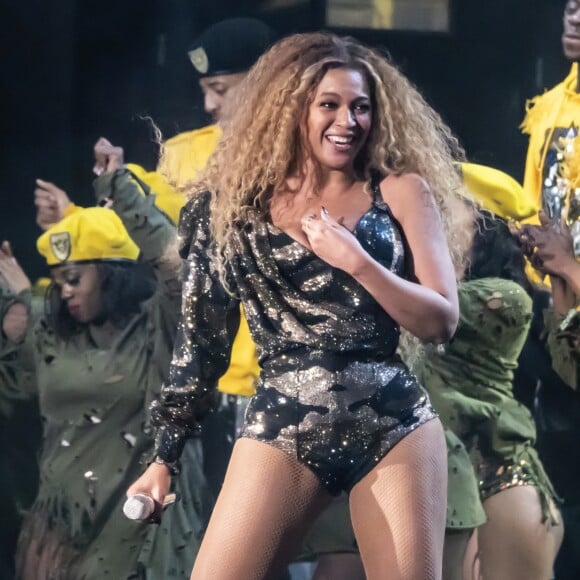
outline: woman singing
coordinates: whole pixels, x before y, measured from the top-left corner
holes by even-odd
[[[456,143],[448,129],[403,76],[379,54],[350,39],[319,33],[292,36],[279,42],[262,57],[248,75],[222,139],[181,219],[182,254],[186,259],[182,317],[169,379],[152,411],[158,429],[156,459],[127,493],[147,492],[160,502],[169,488],[170,473],[227,364],[241,301],[260,354],[261,379],[246,414],[242,436],[235,446],[226,478],[192,573],[194,579],[273,578],[292,559],[311,521],[341,489],[349,492],[351,516],[368,579],[440,579],[446,500],[446,452],[442,428],[424,390],[396,355],[401,326],[422,341],[441,343],[453,334],[459,317],[454,267],[463,252],[463,235],[472,220],[456,194],[461,185],[452,164]]]

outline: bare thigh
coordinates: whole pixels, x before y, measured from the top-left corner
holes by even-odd
[[[477,528],[471,536],[469,540],[465,555],[463,566],[463,580],[482,580],[481,572],[480,559],[478,540],[478,534],[479,528]]]
[[[483,579],[498,580],[549,580],[552,576],[553,564],[563,537],[563,524],[553,526],[549,521],[542,523],[542,514],[539,496],[535,486],[520,486],[505,490],[488,498],[483,504],[488,520],[478,531],[478,539]]]
[[[206,532],[191,576],[192,580],[234,580],[247,579],[256,580],[277,578],[281,571],[298,551],[303,537],[312,521],[330,501],[330,495],[326,492],[313,472],[288,454],[267,444],[246,438],[236,441],[223,485]]]
[[[351,516],[366,575],[368,580],[437,580],[441,579],[443,546],[446,515],[447,471],[447,455],[442,426],[438,419],[434,419],[418,428],[399,442],[377,466],[353,488],[350,497]]]
[[[448,529],[445,533],[443,559],[443,580],[464,580],[464,564],[470,539],[473,534],[473,529],[459,530],[452,530]]]
[[[312,580],[365,580],[365,572],[359,555],[354,553],[336,553],[332,554],[327,554],[323,555],[318,558],[317,566]]]

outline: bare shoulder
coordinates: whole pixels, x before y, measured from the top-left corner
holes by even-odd
[[[399,175],[390,175],[384,178],[380,184],[380,188],[381,194],[384,200],[389,206],[394,216],[401,221],[404,221],[405,216],[410,212],[414,213],[421,208],[434,208],[434,199],[429,185],[425,179],[419,175],[414,173],[406,173]]]

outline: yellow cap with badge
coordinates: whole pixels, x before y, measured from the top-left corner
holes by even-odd
[[[120,219],[113,210],[100,207],[92,207],[78,210],[66,217],[43,233],[37,241],[37,249],[45,258],[49,267],[71,262],[102,261],[137,261],[140,252],[139,248],[130,237]]]
[[[504,219],[522,220],[536,214],[538,209],[525,195],[522,186],[512,177],[500,170],[487,166],[471,163],[462,163],[457,165],[465,187],[473,196],[475,200],[485,209]]]

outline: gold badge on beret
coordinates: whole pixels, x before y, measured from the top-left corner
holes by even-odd
[[[72,244],[71,243],[71,238],[69,232],[59,232],[50,235],[50,248],[56,259],[62,262],[66,260],[70,256]]]
[[[198,47],[188,53],[191,62],[195,69],[201,74],[205,74],[209,69],[209,62],[207,54],[203,47]]]

